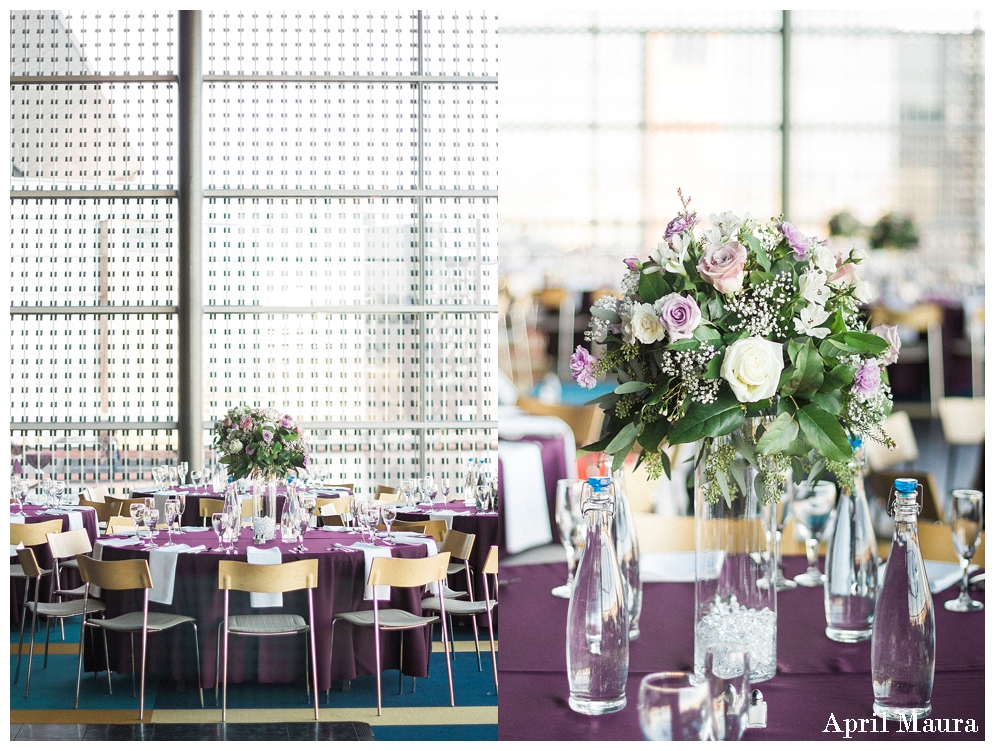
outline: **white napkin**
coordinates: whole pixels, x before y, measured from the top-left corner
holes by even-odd
[[[533,443],[519,443],[498,440],[499,455],[502,465],[503,498],[505,506],[504,530],[507,553],[512,554],[553,542],[540,447]]]
[[[282,563],[282,554],[279,548],[275,547],[269,548],[257,548],[251,546],[247,547],[247,559],[250,564],[272,565]],[[251,592],[250,597],[250,605],[255,608],[270,607],[282,607],[283,603],[282,593],[259,593]]]
[[[16,545],[10,544],[10,557],[16,557],[17,551],[24,548],[23,542]]]
[[[577,479],[576,454],[576,444],[572,429],[566,422],[557,417],[549,416],[519,415],[501,413],[499,421],[499,440],[518,441],[525,435],[548,437],[555,436],[563,438],[567,475],[568,479]]]
[[[174,544],[152,549],[149,558],[149,565],[153,585],[149,594],[149,601],[171,606],[174,592],[176,563],[178,554],[182,552],[197,552],[204,549],[203,545],[193,548],[184,544]]]
[[[158,486],[145,486],[132,489],[132,496],[135,497],[135,494],[153,494],[158,490]]]
[[[452,520],[454,515],[457,515],[452,511],[440,511],[436,512],[429,513],[429,519],[433,521],[440,520],[444,520],[447,526],[447,529],[452,529]]]
[[[10,523],[15,524],[13,523],[21,524],[25,523],[25,515],[15,514],[10,514]]]
[[[383,557],[391,557],[391,552],[389,548],[381,546],[372,545],[367,543],[358,542],[348,547],[362,551],[364,555],[365,571],[365,576],[364,581],[368,581],[372,564],[374,558]],[[366,586],[364,590],[364,600],[389,600],[390,596],[390,588],[383,585],[375,587]]]
[[[47,513],[54,515],[64,515],[68,517],[70,531],[74,530],[83,529],[83,522],[82,513],[78,511],[73,511],[62,509],[52,508],[54,509],[49,509]]]
[[[154,494],[154,503],[160,514],[160,520],[164,522],[165,520],[165,501],[176,498],[176,492],[165,491],[167,492],[158,492]]]
[[[640,556],[639,565],[640,579],[644,582],[695,582],[695,552],[690,551],[685,552],[665,552],[645,553]],[[724,559],[724,551],[708,551],[708,555],[702,557],[705,567],[702,579],[717,579]]]
[[[959,563],[937,561],[931,560],[924,560],[926,572],[931,594],[937,594],[961,581],[961,568]],[[879,584],[883,583],[887,562],[883,562],[879,567],[878,572]],[[968,568],[969,575],[979,570],[980,566],[972,564]]]

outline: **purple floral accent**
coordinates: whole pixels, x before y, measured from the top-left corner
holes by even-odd
[[[571,358],[571,371],[574,379],[581,387],[589,389],[595,388],[596,380],[593,374],[593,370],[598,360],[592,356],[588,350],[582,346],[578,346]]]
[[[255,453],[254,449],[250,447],[246,447],[245,452],[247,455],[251,456]]]
[[[268,444],[272,442],[273,438],[273,432],[269,430],[262,430],[262,435],[264,442]]]
[[[292,419],[288,416],[285,416],[281,421],[281,426],[285,428],[290,428],[293,423]]]
[[[639,264],[638,259],[634,258],[627,258],[622,262],[631,270],[639,270]]]
[[[881,356],[883,366],[894,364],[898,361],[901,344],[896,325],[891,325],[881,324],[871,329],[870,333],[874,334],[888,341],[889,347]]]
[[[693,297],[674,294],[663,299],[659,316],[661,322],[666,329],[671,341],[691,338],[695,330],[701,322],[701,311]]]
[[[227,417],[226,417],[224,421],[225,428],[226,427],[231,427],[232,423],[231,419]]]
[[[251,430],[253,427],[253,423],[252,418],[248,415],[244,415],[240,420],[239,427],[244,430]]]
[[[674,235],[682,233],[693,227],[694,221],[688,222],[686,218],[682,216],[678,216],[669,223],[666,228],[664,234],[664,240],[669,243],[670,240]]]
[[[874,395],[880,386],[880,369],[876,361],[868,360],[864,360],[858,368],[855,374],[853,382],[853,390],[856,394],[865,399]]]
[[[798,229],[788,222],[781,222],[777,227],[783,235],[794,252],[796,260],[802,261],[806,259],[808,251],[809,238],[802,234]]]

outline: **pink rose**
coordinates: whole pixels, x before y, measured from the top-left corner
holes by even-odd
[[[877,391],[880,386],[880,369],[876,362],[872,360],[864,360],[858,367],[854,376],[852,388],[854,393],[863,399],[867,399],[873,396]]]
[[[244,415],[241,419],[239,423],[239,427],[244,430],[251,430],[253,426],[252,418],[248,415]]]
[[[837,271],[828,277],[827,282],[838,287],[847,286],[856,284],[859,280],[856,273],[856,268],[854,264],[850,263],[845,263],[837,268]]]
[[[889,347],[881,356],[881,360],[884,365],[889,365],[897,363],[901,346],[901,342],[896,325],[886,325],[882,324],[871,329],[870,333],[874,334],[888,341]]]
[[[702,255],[697,266],[699,272],[706,281],[710,283],[722,294],[731,294],[741,289],[743,281],[745,263],[747,259],[747,249],[738,242],[732,241],[718,247],[707,249]]]

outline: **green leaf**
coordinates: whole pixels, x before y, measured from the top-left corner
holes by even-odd
[[[758,271],[752,271],[749,276],[750,282],[753,287],[757,287],[762,284],[771,282],[774,277],[770,274]]]
[[[747,494],[746,484],[746,480],[742,465],[738,461],[734,461],[729,465],[730,475],[732,476],[740,490],[741,496],[745,498]]]
[[[715,401],[709,404],[693,403],[679,421],[671,427],[668,440],[673,445],[695,442],[709,436],[714,437],[728,434],[739,428],[744,422],[745,414],[742,406],[731,392],[720,393]]]
[[[641,299],[647,303],[653,303],[660,298],[670,293],[671,289],[661,273],[653,273],[641,275],[638,287],[638,293]]]
[[[653,405],[658,404],[668,390],[670,381],[666,376],[662,376],[660,381],[657,382],[657,384],[646,403],[648,405]]]
[[[807,404],[797,412],[798,421],[802,432],[807,440],[818,453],[831,460],[844,462],[850,459],[852,452],[846,433],[840,425],[838,419],[821,407],[815,404]]]
[[[731,507],[731,501],[732,499],[727,479],[724,472],[716,472],[715,478],[719,485],[723,496],[726,499],[727,505]]]
[[[744,241],[754,253],[757,259],[758,264],[766,271],[770,271],[771,265],[770,259],[762,247],[758,239],[752,235],[740,233],[740,239]]]
[[[649,384],[639,381],[630,381],[621,384],[614,389],[614,394],[627,394],[640,392],[649,388]]]
[[[759,470],[753,446],[752,448],[740,432],[731,434],[731,439],[733,444],[741,456],[750,464]]]
[[[621,317],[614,310],[598,307],[593,307],[591,310],[591,314],[595,317],[610,323],[613,324],[621,324]]]
[[[855,368],[840,364],[825,374],[823,384],[819,391],[826,392],[840,389],[843,387],[852,383],[856,370]]]
[[[608,392],[592,399],[585,403],[585,406],[592,405],[599,405],[602,409],[606,409],[615,404],[618,400],[618,396],[613,392]]]
[[[787,451],[791,444],[797,436],[799,428],[798,424],[789,413],[784,412],[772,421],[767,430],[757,443],[757,453],[768,455]]]
[[[822,356],[828,358],[838,358],[845,355],[859,354],[858,350],[834,337],[826,337],[819,346],[819,351]]]
[[[619,470],[624,464],[628,454],[628,449],[623,452],[613,455],[612,468],[612,472],[613,474]],[[631,449],[631,443],[630,446]]]
[[[634,421],[627,424],[619,431],[608,445],[604,452],[612,455],[616,455],[624,448],[626,454],[638,436],[642,426],[638,421]]]
[[[888,342],[881,337],[874,334],[862,332],[854,332],[850,331],[843,334],[843,339],[845,344],[853,348],[858,352],[862,354],[877,355],[884,351],[889,347]]]
[[[843,401],[842,394],[837,390],[825,392],[822,391],[812,394],[808,397],[811,402],[821,407],[831,414],[838,415],[842,413],[843,409]]]
[[[672,479],[671,478],[671,466],[669,456],[666,451],[660,451],[661,462],[662,466],[668,480]]]
[[[675,351],[680,351],[695,350],[700,348],[700,342],[696,339],[692,338],[690,339],[684,339],[673,342],[667,345],[667,349]]]
[[[721,344],[721,335],[716,329],[703,325],[694,330],[694,338],[705,343]]]
[[[791,377],[782,388],[782,394],[786,396],[795,395],[806,397],[817,390],[823,383],[825,365],[817,350],[808,342],[798,349],[793,359],[796,367]]]
[[[662,419],[655,422],[647,424],[638,438],[638,442],[643,448],[653,452],[657,451],[662,441],[666,440],[670,425],[666,419]]]
[[[721,372],[721,365],[724,357],[720,354],[716,354],[708,363],[704,372],[701,377],[705,379],[714,379],[719,377]]]

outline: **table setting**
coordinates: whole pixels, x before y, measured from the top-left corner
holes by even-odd
[[[895,446],[883,427],[892,402],[885,369],[901,346],[886,326],[869,330],[863,312],[870,291],[858,272],[866,256],[858,249],[833,248],[782,220],[760,221],[728,212],[710,215],[706,226],[680,190],[681,209],[647,259],[626,258],[622,297],[604,296],[595,303],[587,337],[592,349],[578,345],[570,364],[575,379],[585,389],[604,377],[618,385],[595,400],[605,414],[603,436],[582,449],[605,455],[598,474],[558,489],[554,518],[567,551],[567,564],[504,567],[503,705],[518,721],[500,728],[501,740],[791,740],[851,737],[903,739],[898,732],[981,739],[984,721],[983,599],[971,600],[968,562],[979,542],[983,523],[983,495],[955,490],[962,505],[951,531],[962,567],[945,573],[924,561],[917,528],[923,490],[914,479],[897,478],[887,505],[896,525],[886,565],[881,567],[864,486],[866,441]],[[694,505],[693,550],[640,560],[625,490],[625,459],[634,453],[652,481],[672,472],[668,447],[693,444]],[[788,511],[805,543],[805,559],[780,554]],[[960,579],[961,595],[951,600],[945,592]]]

